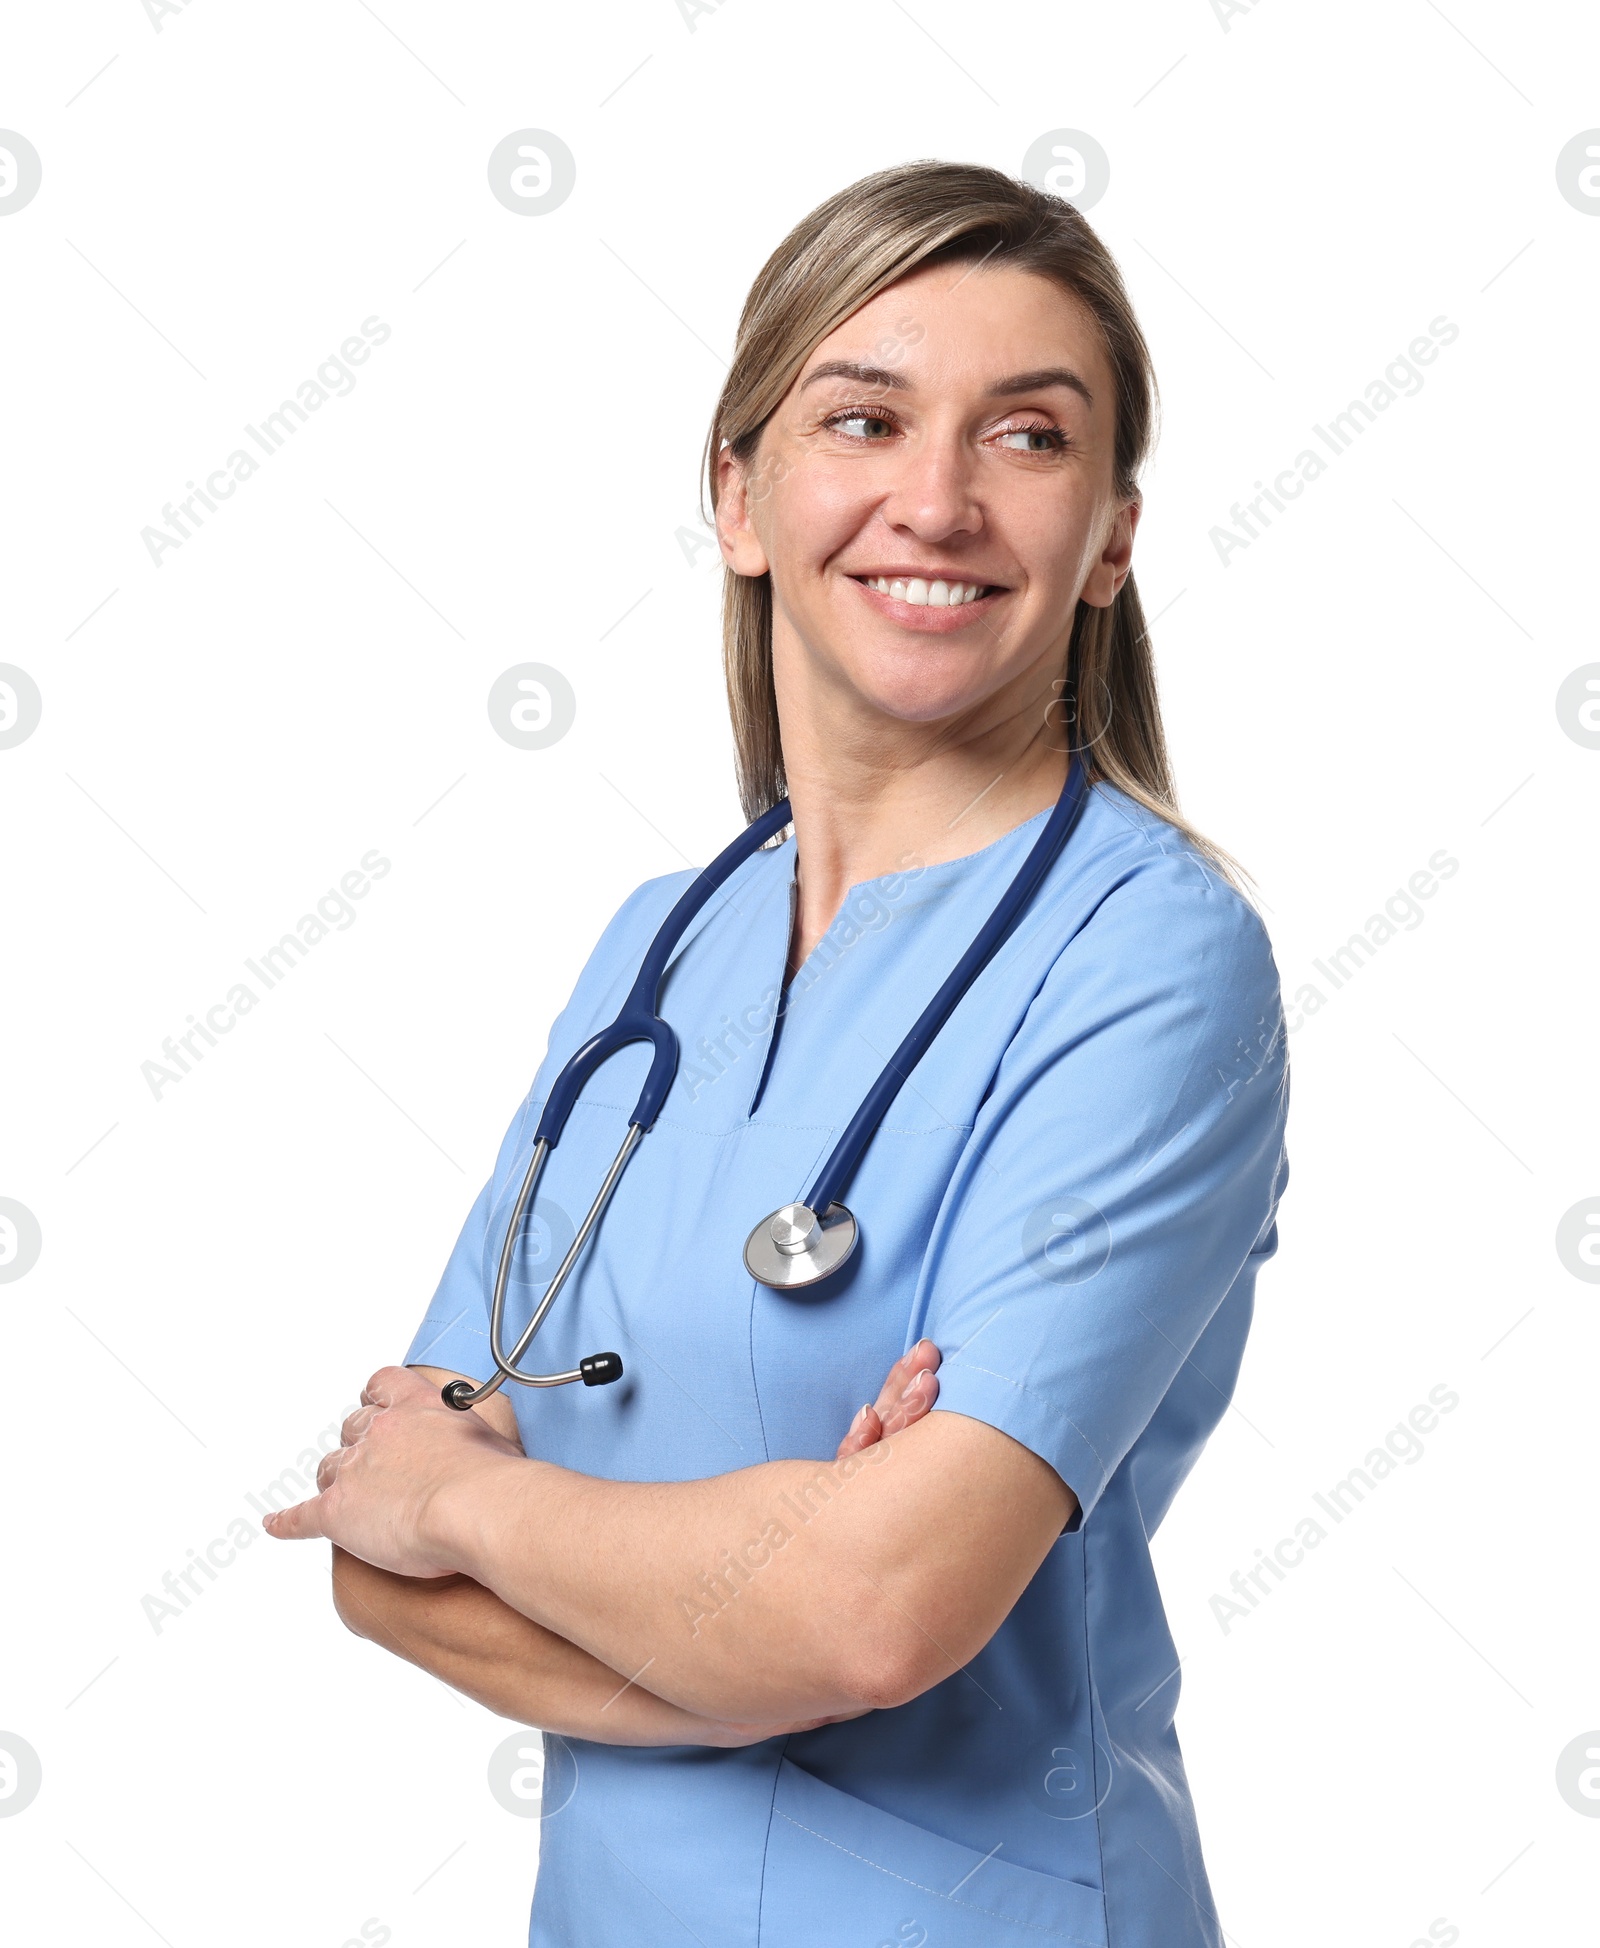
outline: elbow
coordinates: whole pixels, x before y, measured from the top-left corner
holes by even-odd
[[[335,1613],[347,1629],[359,1638],[366,1638],[370,1633],[371,1610],[354,1588],[356,1573],[360,1566],[355,1559],[335,1546],[333,1550],[332,1597]]]
[[[859,1613],[847,1634],[851,1649],[842,1678],[847,1689],[864,1709],[885,1710],[908,1704],[962,1669],[987,1646],[1005,1615],[941,1602],[935,1588],[908,1591],[906,1600],[898,1604],[877,1591],[872,1606]],[[930,1628],[913,1619],[928,1618]]]
[[[949,1676],[958,1667],[930,1640],[897,1618],[894,1625],[863,1633],[858,1650],[843,1675],[843,1690],[864,1710],[887,1710],[909,1703]]]

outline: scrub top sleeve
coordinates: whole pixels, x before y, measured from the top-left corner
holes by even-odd
[[[1047,1460],[1079,1500],[1069,1531],[1081,1527],[1226,1296],[1276,1246],[1275,1209],[1283,1188],[1287,1071],[1278,975],[1261,921],[1237,894],[1190,862],[1166,854],[1162,865],[1118,883],[1059,955],[1005,1054],[933,1227],[922,1329],[942,1350],[937,1406],[996,1426]]]
[[[567,1006],[556,1019],[540,1069],[504,1135],[493,1170],[468,1213],[437,1288],[401,1364],[424,1364],[454,1371],[481,1383],[495,1371],[489,1348],[489,1312],[502,1237],[489,1238],[489,1214],[498,1208],[509,1214],[510,1177],[519,1164],[525,1171],[534,1126],[566,1052],[581,1043],[602,1021],[612,1019],[658,924],[693,873],[678,873],[644,882],[630,894],[608,923],[582,971]]]

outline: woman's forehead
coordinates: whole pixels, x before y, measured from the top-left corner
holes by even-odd
[[[849,383],[877,383],[894,392],[949,386],[989,388],[1001,380],[1049,370],[1075,372],[1090,401],[1110,395],[1109,368],[1097,324],[1085,305],[1054,280],[1020,268],[945,263],[913,274],[882,291],[814,346],[796,380],[796,391],[818,389],[831,376]]]

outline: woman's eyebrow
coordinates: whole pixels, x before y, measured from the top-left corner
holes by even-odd
[[[990,396],[1004,397],[1043,389],[1052,386],[1062,386],[1077,392],[1089,406],[1093,406],[1093,396],[1089,388],[1079,375],[1068,368],[1054,367],[1035,370],[1011,376],[998,382],[990,388]]]
[[[1056,386],[1065,387],[1079,394],[1088,406],[1093,407],[1093,394],[1081,377],[1069,368],[1051,366],[1002,378],[989,388],[989,397],[1008,397]],[[906,389],[910,383],[906,377],[885,368],[857,361],[837,360],[823,362],[802,381],[801,390],[824,379],[837,378],[881,389]]]
[[[907,380],[887,369],[855,361],[837,360],[825,362],[808,375],[802,384],[802,390],[818,381],[829,378],[842,378],[860,384],[884,388],[906,388]]]

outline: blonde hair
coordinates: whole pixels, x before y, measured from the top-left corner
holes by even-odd
[[[707,435],[705,469],[713,511],[719,499],[718,459],[724,445],[741,464],[748,464],[771,417],[818,343],[874,297],[918,268],[960,261],[1029,271],[1052,280],[1090,312],[1100,332],[1115,384],[1114,495],[1134,499],[1139,475],[1153,440],[1158,396],[1151,357],[1113,258],[1080,213],[1070,203],[988,167],[921,160],[869,175],[822,203],[793,229],[758,272],[741,314],[733,360]],[[1109,608],[1078,602],[1062,677],[1074,700],[1091,779],[1102,778],[1172,824],[1236,888],[1247,878],[1239,864],[1181,817],[1170,770],[1148,631],[1131,571]],[[780,801],[786,790],[772,662],[771,576],[747,577],[725,568],[723,602],[724,665],[742,807],[750,820]]]

